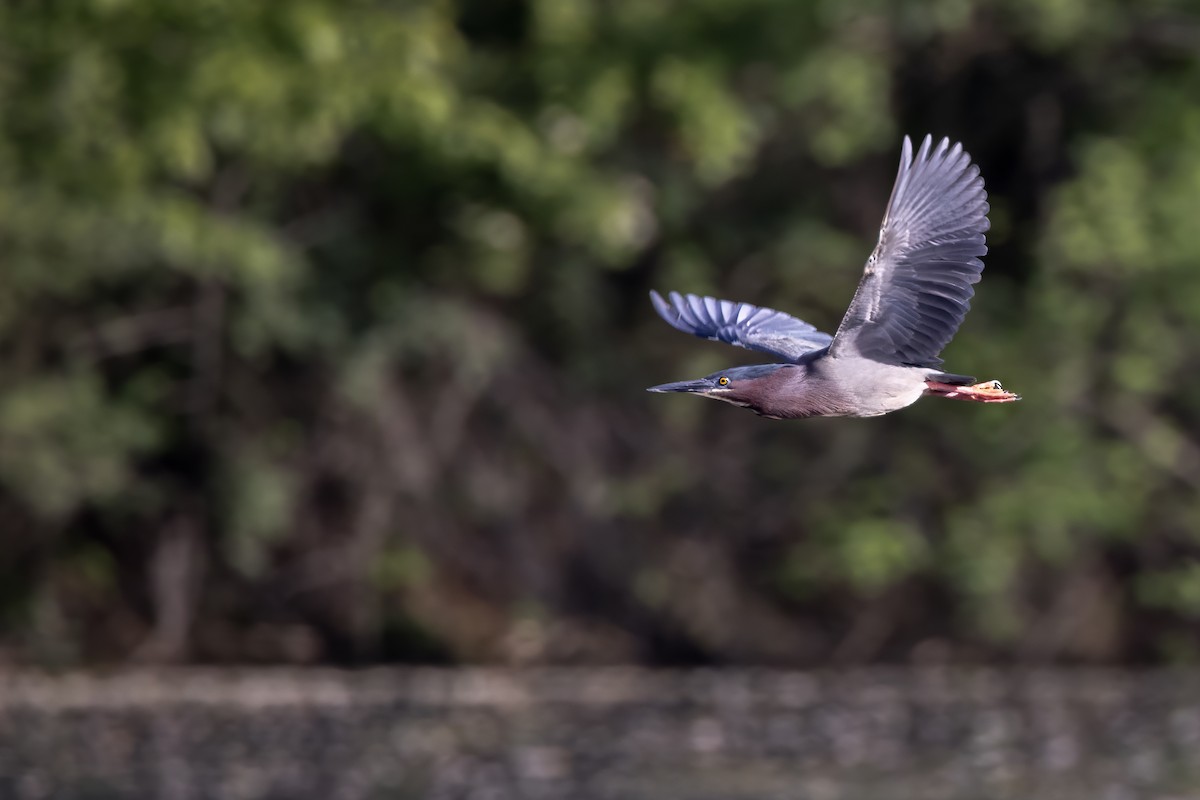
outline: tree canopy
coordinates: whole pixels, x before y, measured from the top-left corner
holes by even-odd
[[[825,663],[925,659],[1193,661],[1200,656],[1200,336],[1200,15],[1163,3],[1003,0],[801,3],[790,0],[307,0],[285,3],[77,0],[0,5],[0,647],[8,657],[37,663],[148,660]],[[1012,407],[926,402],[888,418],[775,423],[705,402],[645,395],[644,387],[759,358],[675,333],[652,314],[647,289],[690,291],[780,308],[829,330],[837,325],[875,238],[904,134],[958,138],[981,166],[991,200],[990,255],[973,311],[945,355],[947,369],[1000,379],[1026,398]]]

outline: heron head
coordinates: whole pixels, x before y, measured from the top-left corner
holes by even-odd
[[[718,400],[764,413],[764,408],[772,405],[771,401],[781,386],[783,374],[779,371],[794,369],[794,364],[768,364],[728,368],[696,380],[675,382],[651,387],[646,391],[662,393],[673,392],[690,393]]]

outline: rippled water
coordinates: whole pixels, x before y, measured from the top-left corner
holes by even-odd
[[[105,800],[160,798],[167,800],[381,800],[385,798],[622,798],[639,799],[810,798],[822,800],[1033,798],[1099,799],[1200,798],[1200,673],[1033,672],[872,670],[835,674],[746,671],[679,671],[577,670],[168,671],[50,677],[24,673],[0,676],[0,797]]]

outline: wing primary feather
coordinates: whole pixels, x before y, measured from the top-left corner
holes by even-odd
[[[785,313],[764,307],[690,294],[668,293],[669,302],[656,292],[651,290],[650,297],[656,312],[674,328],[701,337],[771,354],[787,361],[795,361],[809,353],[827,347],[832,338],[829,334],[818,331],[814,326]]]
[[[961,144],[943,138],[935,144],[931,135],[925,135],[914,157],[911,138],[904,138],[898,172],[880,230],[878,242],[868,261],[858,288],[829,350],[835,356],[849,352],[886,362],[924,365],[940,364],[939,354],[960,326],[983,268],[981,258],[987,251],[984,233],[988,228],[986,195],[979,170]]]

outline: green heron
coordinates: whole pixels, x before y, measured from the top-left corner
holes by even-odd
[[[697,380],[670,383],[650,388],[650,392],[685,392],[728,402],[774,419],[820,416],[874,417],[909,406],[923,395],[990,403],[1011,402],[1021,398],[1003,389],[998,381],[976,383],[974,378],[941,371],[939,354],[959,329],[982,271],[988,208],[982,177],[963,147],[944,138],[935,148],[927,135],[914,159],[912,142],[905,136],[899,170],[875,248],[866,263],[862,279],[836,333],[832,336],[786,313],[750,304],[670,292],[669,303],[653,290],[649,295],[659,315],[676,329],[705,338],[763,352],[784,360],[778,363],[730,368]]]

